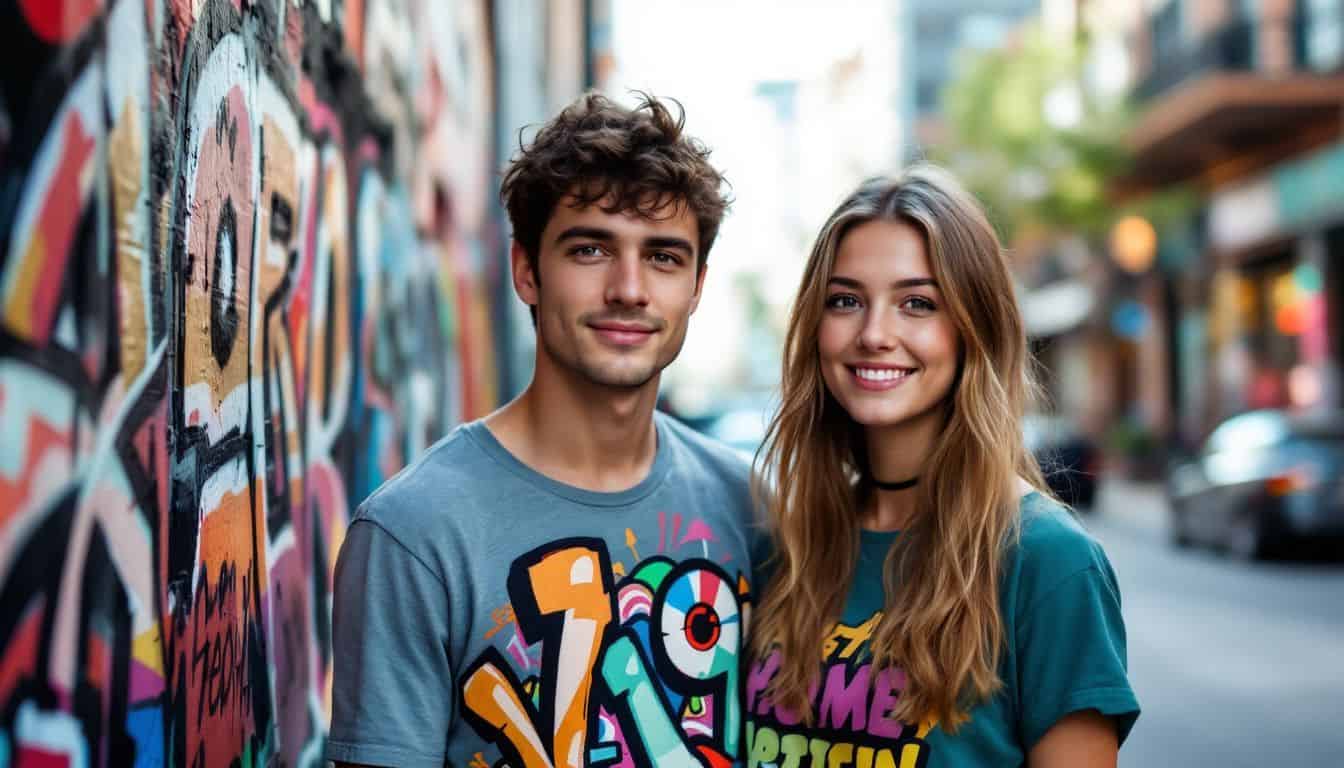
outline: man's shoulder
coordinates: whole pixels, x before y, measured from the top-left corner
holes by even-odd
[[[745,486],[749,480],[751,468],[749,463],[730,447],[694,430],[676,418],[660,412],[655,412],[655,418],[661,433],[667,435],[679,455],[678,460],[700,465],[700,469],[708,470],[729,482]]]
[[[699,433],[672,417],[658,413],[660,430],[673,445],[676,482],[680,484],[680,492],[686,494],[705,510],[716,510],[735,526],[745,530],[756,523],[759,517],[753,493],[751,464],[736,451],[726,445]]]
[[[475,510],[478,500],[487,498],[498,489],[498,467],[474,434],[481,427],[479,421],[457,426],[375,490],[358,508],[354,519],[370,521],[392,532],[425,530],[424,525],[450,518],[467,510]]]

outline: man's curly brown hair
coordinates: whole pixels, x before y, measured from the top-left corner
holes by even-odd
[[[632,211],[648,219],[666,218],[686,206],[698,223],[697,269],[702,269],[730,200],[722,190],[726,180],[708,161],[710,151],[702,142],[683,133],[685,112],[677,101],[677,117],[658,99],[643,92],[635,109],[626,108],[597,93],[589,92],[575,101],[540,129],[530,144],[521,147],[504,174],[500,194],[511,221],[514,239],[522,246],[535,270],[541,235],[557,204],[567,198],[580,207],[598,203],[608,213]]]

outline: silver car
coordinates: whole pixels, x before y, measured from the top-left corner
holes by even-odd
[[[1291,545],[1316,539],[1337,545],[1344,540],[1344,413],[1313,416],[1297,416],[1278,410],[1261,410],[1238,415],[1223,422],[1210,435],[1196,458],[1172,467],[1167,482],[1173,540],[1179,545],[1206,544],[1247,560],[1286,553]]]

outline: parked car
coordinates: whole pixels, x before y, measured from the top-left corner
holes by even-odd
[[[1310,539],[1344,538],[1344,413],[1302,418],[1277,410],[1261,410],[1238,415],[1223,422],[1210,435],[1195,458],[1173,465],[1167,479],[1171,534],[1176,545],[1209,545],[1250,560],[1283,552],[1289,544]]]
[[[1068,420],[1060,416],[1041,414],[1026,414],[1023,423],[1024,444],[1038,461],[1050,489],[1060,500],[1082,512],[1090,511],[1095,501],[1097,486],[1097,476],[1100,466],[1100,453],[1095,443],[1081,432]]]

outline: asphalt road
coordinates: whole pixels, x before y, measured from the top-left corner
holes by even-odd
[[[1149,488],[1111,483],[1103,489],[1096,513],[1084,518],[1087,526],[1102,540],[1119,577],[1127,629],[1131,679],[1144,711],[1120,754],[1120,768],[1178,767],[1183,768],[1344,768],[1344,562],[1240,563],[1208,552],[1173,549],[1166,541],[1160,495]]]

